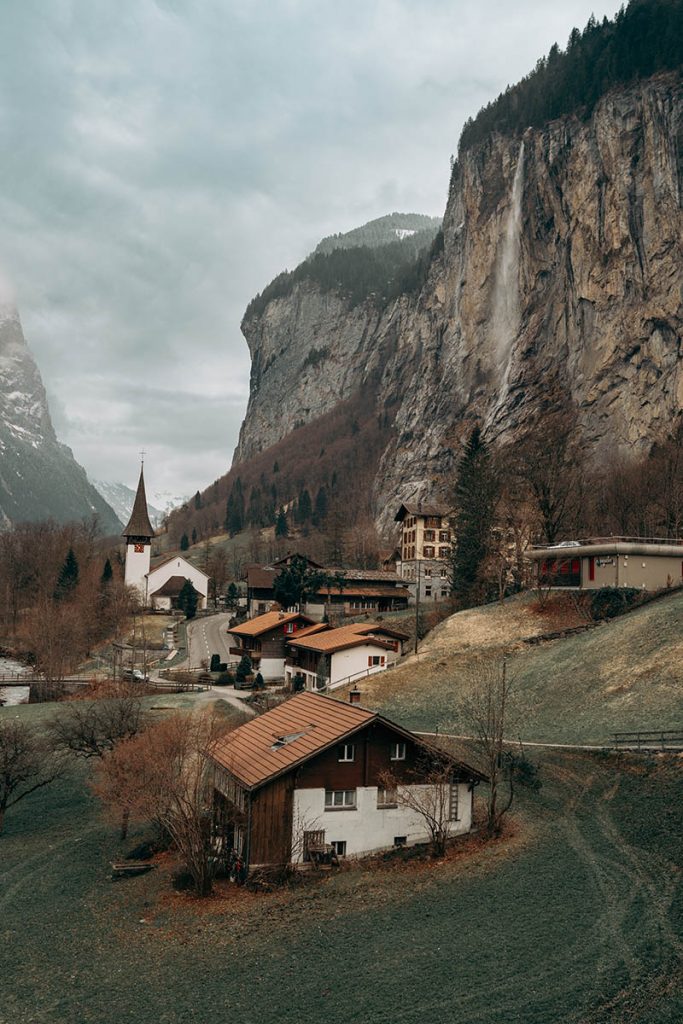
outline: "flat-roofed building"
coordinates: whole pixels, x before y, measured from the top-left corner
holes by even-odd
[[[532,547],[526,554],[537,565],[536,576],[540,584],[553,588],[568,588],[582,590],[596,590],[607,587],[626,588],[654,591],[683,584],[683,540],[608,537],[563,542],[557,545]]]

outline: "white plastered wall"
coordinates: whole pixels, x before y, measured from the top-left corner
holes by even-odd
[[[325,830],[325,843],[346,841],[346,856],[358,856],[393,847],[395,837],[406,836],[408,846],[430,839],[424,820],[416,810],[400,805],[395,808],[377,808],[377,787],[359,787],[356,791],[356,808],[325,810],[325,789],[294,789],[292,849],[294,862],[303,860],[302,832],[306,831]],[[467,833],[471,827],[473,794],[467,783],[458,783],[458,820],[448,823],[450,836]],[[428,790],[428,786],[415,786],[410,789],[417,792]]]
[[[147,577],[147,586],[148,600],[152,601],[155,592],[161,588],[172,576],[180,576],[190,580],[200,596],[199,607],[205,609],[208,592],[208,577],[185,559],[178,556],[150,571]]]
[[[126,550],[124,581],[127,586],[134,586],[138,591],[142,600],[146,602],[146,588],[147,584],[146,577],[149,571],[151,552],[151,544],[144,544],[142,552],[136,552],[134,543],[127,543]]]

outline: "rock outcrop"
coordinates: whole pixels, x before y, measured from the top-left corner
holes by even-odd
[[[562,395],[575,406],[583,442],[595,458],[616,448],[625,453],[645,450],[683,406],[683,88],[679,74],[669,72],[603,96],[587,121],[569,116],[515,138],[494,135],[461,155],[453,170],[443,229],[443,250],[432,261],[426,284],[418,295],[405,295],[380,310],[371,300],[350,309],[343,297],[304,280],[242,325],[252,356],[251,398],[234,461],[239,463],[283,438],[297,425],[310,422],[371,383],[378,411],[390,416],[395,428],[378,467],[374,503],[380,523],[399,501],[438,493],[452,469],[461,434],[475,419],[483,423],[488,437],[499,444],[513,441],[537,420],[549,394]]]
[[[27,346],[16,309],[10,305],[0,307],[0,529],[25,521],[37,521],[52,518],[59,522],[78,521],[96,514],[104,533],[119,533],[121,525],[113,511],[88,480],[85,472],[74,459],[71,450],[57,440],[50,416],[45,392],[38,368]]]

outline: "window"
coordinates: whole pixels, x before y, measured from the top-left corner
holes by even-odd
[[[424,570],[424,577],[430,579],[431,579],[432,575],[432,571],[429,567]]]
[[[434,546],[429,546],[425,545],[423,549],[423,553],[425,558],[433,558],[435,555],[435,550]]]
[[[406,756],[406,746],[405,742],[395,742],[391,744],[390,751],[390,760],[405,760]]]
[[[424,532],[424,541],[435,541],[435,531],[430,529],[428,531],[427,528]]]
[[[356,805],[356,790],[325,791],[325,810],[355,809]]]
[[[337,856],[346,856],[347,841],[332,840],[330,844]]]
[[[429,598],[432,594],[432,589],[431,585],[427,585],[426,587],[425,585],[425,596]]]
[[[450,539],[448,530],[444,530],[439,532],[439,542],[448,542]]]
[[[338,762],[353,762],[355,758],[355,744],[341,744],[338,749]]]
[[[442,580],[447,578],[447,570],[446,568],[442,568],[440,574]]]
[[[376,656],[368,656],[368,667],[379,666],[383,666],[385,663],[385,656],[374,655]]]
[[[442,558],[448,558],[449,556],[449,548],[447,547],[440,547],[439,550],[439,557]]]
[[[398,806],[397,792],[396,788],[390,788],[378,787],[377,804],[377,808],[390,808]]]
[[[396,836],[393,841],[393,845],[397,847],[407,845],[407,836]]]
[[[291,634],[295,631],[296,627],[294,622],[288,622],[285,627],[285,631],[287,634]]]
[[[449,821],[458,821],[458,787],[457,783],[450,784],[449,805]]]

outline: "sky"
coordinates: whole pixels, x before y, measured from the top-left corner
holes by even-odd
[[[276,274],[301,262],[322,237],[394,211],[443,215],[450,165],[464,120],[531,69],[556,40],[564,46],[573,26],[616,12],[619,2],[522,0],[267,0],[0,0],[0,274],[16,294],[25,334],[42,372],[57,433],[93,478],[135,484],[143,448],[150,490],[184,496],[208,485],[229,468],[248,396],[250,357],[239,327],[246,305]]]

